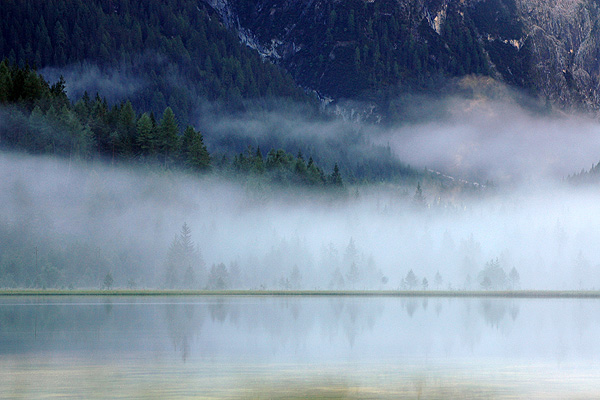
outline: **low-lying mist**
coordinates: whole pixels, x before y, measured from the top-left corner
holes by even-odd
[[[242,151],[249,144],[263,147],[283,147],[293,152],[298,149],[325,165],[335,159],[347,175],[355,175],[360,178],[360,171],[365,169],[401,171],[384,176],[393,177],[408,173],[400,167],[409,165],[417,171],[428,168],[459,178],[477,182],[492,181],[496,183],[514,185],[542,179],[560,179],[600,162],[600,126],[592,117],[574,113],[544,112],[532,107],[523,107],[512,92],[504,95],[489,96],[478,89],[467,96],[451,96],[434,99],[424,95],[415,97],[411,105],[409,100],[404,101],[405,113],[414,116],[401,123],[372,124],[363,121],[306,117],[305,110],[289,107],[272,110],[223,115],[208,106],[200,115],[198,124],[204,132],[210,149],[220,152],[238,146],[237,150]]]
[[[348,195],[326,196],[295,189],[269,188],[219,178],[216,174],[201,177],[172,172],[110,166],[102,163],[84,164],[49,158],[3,153],[0,157],[0,266],[1,286],[96,287],[102,286],[131,287],[365,289],[479,289],[483,288],[588,289],[600,287],[600,248],[596,245],[600,239],[597,190],[546,181],[509,189],[499,188],[468,197],[448,191],[441,199],[433,187],[424,187],[425,202],[414,201],[415,188],[391,184],[363,185],[347,188]],[[185,255],[185,248],[192,240],[192,251]],[[115,279],[107,283],[105,277],[109,274]]]

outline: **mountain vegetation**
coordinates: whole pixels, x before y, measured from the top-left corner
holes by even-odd
[[[462,1],[436,0],[383,0],[369,1],[353,0],[341,2],[330,0],[283,2],[275,0],[206,0],[218,11],[225,24],[241,38],[274,62],[285,67],[301,85],[315,90],[324,98],[339,100],[343,98],[359,98],[380,106],[381,113],[388,113],[391,100],[399,94],[416,90],[435,93],[446,90],[454,90],[453,81],[467,75],[487,76],[517,88],[539,100],[563,108],[597,111],[600,105],[597,57],[600,35],[597,25],[600,8],[596,0],[548,2],[541,0],[468,0]]]
[[[341,2],[329,1],[282,3],[275,0],[254,1],[244,0],[230,0],[230,6],[239,18],[240,25],[254,34],[260,42],[270,42],[273,38],[282,44],[274,49],[281,62],[302,86],[314,88],[324,95],[336,98],[350,98],[362,95],[371,96],[386,88],[432,88],[444,77],[463,76],[467,74],[490,74],[490,65],[470,15],[460,15],[458,4],[450,3],[445,13],[446,17],[438,32],[432,27],[417,6],[409,2],[352,0]]]
[[[0,59],[7,58],[10,63],[23,67],[27,64],[40,70],[50,67],[63,71],[70,69],[84,75],[92,66],[100,69],[100,74],[119,74],[123,78],[117,83],[124,85],[129,81],[137,82],[136,89],[126,97],[136,109],[161,113],[168,105],[178,115],[186,119],[192,116],[200,101],[220,101],[233,110],[243,108],[246,101],[260,103],[265,97],[276,97],[301,102],[311,102],[310,98],[300,89],[285,70],[268,62],[263,62],[258,54],[240,43],[235,35],[226,29],[213,12],[199,1],[187,0],[148,1],[140,2],[125,0],[61,1],[27,0],[4,2],[0,8]]]
[[[93,98],[86,94],[75,103],[71,102],[65,92],[65,81],[61,80],[51,85],[38,73],[28,67],[21,68],[4,60],[0,64],[0,105],[4,106],[0,128],[0,145],[2,149],[23,151],[32,154],[45,154],[83,161],[98,159],[114,162],[131,162],[168,169],[173,168],[194,173],[201,173],[214,169],[218,172],[243,176],[261,177],[268,182],[283,184],[342,187],[342,178],[337,163],[328,176],[310,157],[307,162],[301,154],[296,157],[281,149],[271,149],[264,158],[259,148],[255,151],[250,147],[247,151],[234,156],[232,162],[224,155],[214,162],[204,142],[203,134],[190,125],[183,128],[170,106],[165,108],[159,119],[152,112],[136,113],[130,101],[124,101],[111,106],[98,94]]]

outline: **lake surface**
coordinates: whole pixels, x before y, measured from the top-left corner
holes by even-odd
[[[58,397],[85,398],[353,398],[494,399],[600,398],[600,299],[547,299],[316,297],[0,297],[0,398],[23,399]]]

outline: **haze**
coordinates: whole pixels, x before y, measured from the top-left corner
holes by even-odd
[[[399,157],[420,168],[434,168],[457,177],[503,177],[497,188],[481,188],[472,195],[454,190],[440,190],[434,183],[423,186],[427,207],[416,207],[413,200],[414,184],[347,185],[348,196],[335,197],[288,189],[265,189],[248,182],[228,181],[215,175],[202,177],[97,164],[80,164],[66,160],[3,153],[0,158],[0,217],[4,226],[3,237],[23,238],[30,246],[30,254],[19,255],[33,263],[67,263],[72,265],[60,282],[64,285],[96,287],[107,272],[114,274],[115,286],[165,287],[166,260],[169,248],[185,222],[191,230],[191,238],[198,247],[203,265],[198,266],[198,285],[207,280],[212,267],[223,263],[227,274],[225,285],[230,288],[387,289],[407,288],[407,274],[412,270],[418,282],[413,288],[446,289],[481,289],[481,271],[495,262],[508,274],[513,268],[519,273],[513,287],[543,289],[588,289],[600,287],[600,278],[592,271],[600,264],[598,203],[600,196],[596,190],[573,186],[561,181],[565,174],[592,165],[598,152],[597,124],[587,119],[571,117],[537,118],[513,105],[494,105],[485,113],[472,109],[459,115],[456,110],[450,120],[395,128],[371,127],[373,141],[388,140]],[[295,134],[304,127],[315,133],[316,122],[302,121],[297,115]],[[336,126],[350,123],[335,122],[324,131],[334,136]],[[316,136],[306,135],[306,146]]]

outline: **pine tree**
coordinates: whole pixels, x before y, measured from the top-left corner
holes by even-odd
[[[8,62],[5,58],[0,64],[0,104],[3,104],[9,101],[9,98],[12,86],[12,82],[11,73]]]
[[[155,154],[157,150],[157,145],[156,130],[151,118],[148,113],[144,113],[138,120],[136,126],[137,144],[140,149],[140,153],[144,156],[151,156]]]
[[[412,269],[407,273],[405,280],[405,281],[409,289],[413,289],[418,285],[418,281],[417,278]]]
[[[335,186],[342,187],[343,185],[343,181],[337,163],[334,166],[333,172],[330,178],[331,183]]]
[[[113,285],[114,281],[113,277],[110,271],[105,275],[103,282],[103,288],[107,289],[105,290],[110,290]]]
[[[199,286],[202,281],[204,270],[204,262],[198,247],[193,243],[191,235],[191,230],[188,225],[184,223],[179,234],[173,240],[168,250],[166,264],[165,283],[168,288],[181,287],[191,288]]]
[[[413,197],[413,202],[415,206],[421,208],[425,208],[427,205],[425,196],[423,194],[421,186],[419,181],[415,193]]]
[[[178,125],[171,107],[167,107],[164,112],[158,128],[158,142],[161,155],[164,157],[164,165],[167,166],[177,156],[178,144]]]
[[[184,164],[190,169],[200,171],[204,171],[210,168],[210,156],[203,140],[203,135],[192,127],[188,126],[185,130],[181,142],[181,152],[184,160]]]

